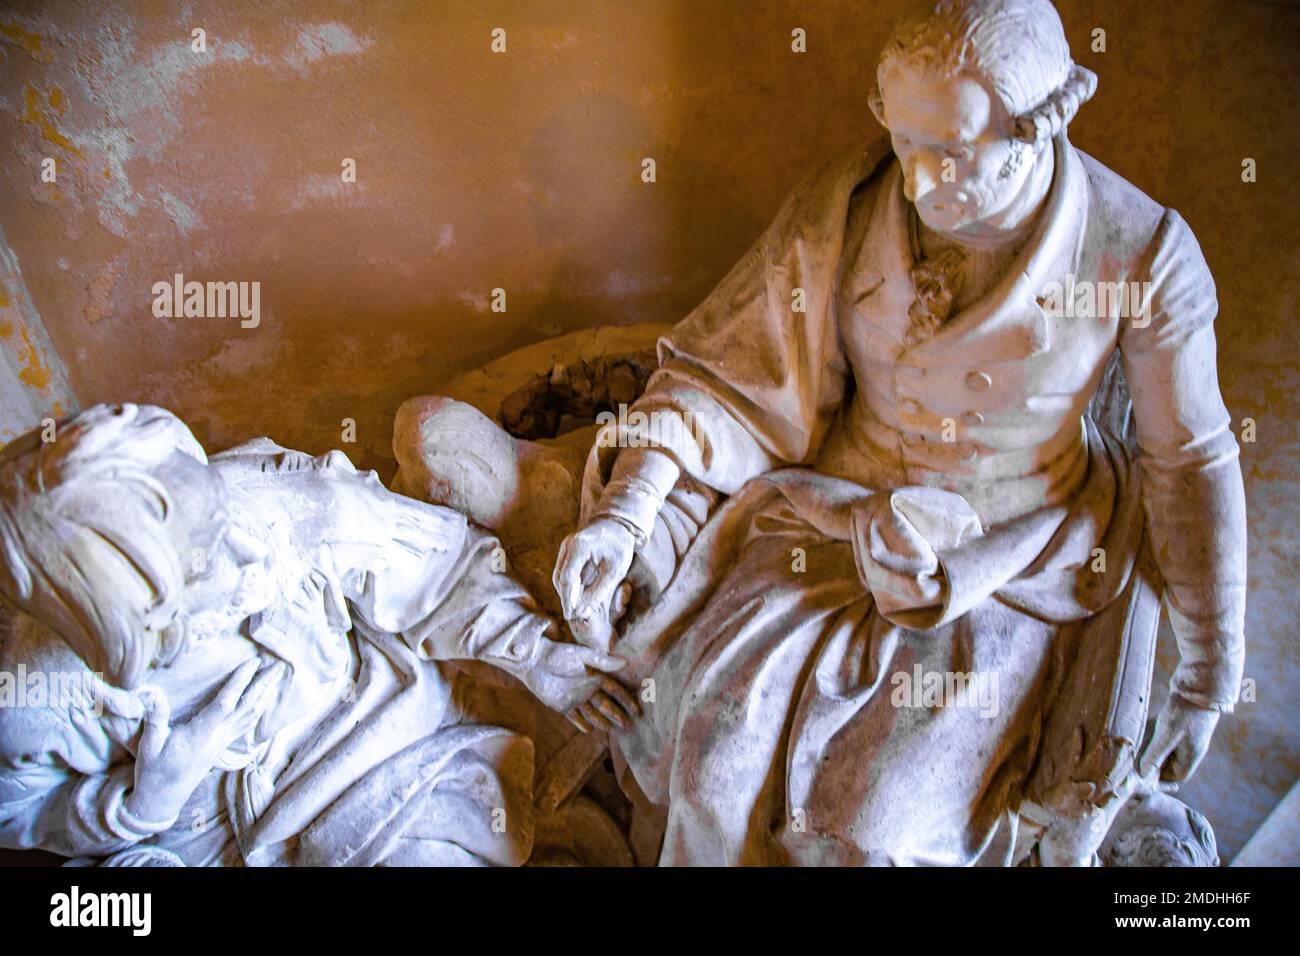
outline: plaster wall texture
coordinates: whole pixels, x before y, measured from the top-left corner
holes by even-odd
[[[879,131],[865,103],[879,47],[903,0],[861,5],[825,0],[654,0],[636,4],[589,0],[122,2],[3,0],[0,4],[0,203],[4,301],[29,303],[19,323],[0,315],[0,443],[70,404],[128,400],[161,404],[184,418],[210,449],[264,434],[312,453],[342,446],[358,465],[391,474],[391,417],[399,404],[521,345],[595,325],[677,321],[710,290],[765,226],[792,185],[826,159]],[[1294,503],[1297,477],[1296,313],[1300,290],[1300,190],[1291,163],[1300,147],[1300,9],[1263,0],[1195,0],[1133,4],[1124,0],[1060,0],[1074,57],[1100,75],[1100,91],[1071,127],[1071,140],[1189,220],[1218,282],[1221,381],[1233,420],[1255,419],[1257,441],[1242,446],[1251,521],[1248,677],[1256,679],[1255,699],[1222,722],[1215,750],[1182,796],[1208,814],[1229,860],[1300,776],[1297,685]],[[154,318],[153,285],[180,272],[186,280],[260,282],[260,323],[243,329],[238,318]],[[806,29],[808,53],[791,52],[791,30]],[[490,52],[495,27],[506,30],[506,53]],[[1244,158],[1257,161],[1257,182],[1241,181]],[[44,158],[56,160],[57,182],[41,181]],[[655,159],[657,182],[641,181],[643,159]],[[190,49],[194,28],[206,30],[206,53]],[[506,312],[490,310],[494,288],[506,290]],[[346,158],[356,160],[356,183],[341,181]],[[1094,29],[1105,30],[1106,52],[1094,52]],[[356,421],[355,443],[345,442],[344,419]]]

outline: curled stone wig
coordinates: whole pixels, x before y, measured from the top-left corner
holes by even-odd
[[[0,593],[59,634],[91,668],[121,687],[135,687],[151,665],[168,663],[184,644],[184,623],[179,614],[187,567],[177,545],[195,517],[212,525],[203,532],[214,544],[225,522],[224,487],[207,466],[203,448],[180,420],[161,408],[126,404],[93,407],[59,424],[54,442],[44,442],[36,430],[14,441],[0,453]],[[208,505],[198,516],[183,514],[190,498]]]
[[[964,72],[986,80],[1014,119],[1008,134],[1018,141],[1031,144],[1054,137],[1071,121],[1082,104],[1096,92],[1097,75],[1072,61],[1060,18],[1049,0],[925,0],[896,25],[882,52],[877,69],[877,87],[869,96],[870,107],[881,124],[887,127],[881,90],[889,67],[902,64],[930,77],[947,78]]]

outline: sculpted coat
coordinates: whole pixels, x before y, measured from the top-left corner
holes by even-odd
[[[800,184],[763,236],[704,303],[659,342],[660,367],[634,408],[656,422],[661,445],[684,472],[673,494],[730,495],[680,557],[671,585],[614,646],[654,682],[655,701],[630,731],[612,735],[617,756],[640,790],[667,813],[662,863],[958,864],[1007,862],[1049,709],[1066,666],[1100,610],[1125,597],[1145,531],[1163,579],[1181,656],[1172,687],[1196,705],[1224,710],[1236,700],[1243,658],[1245,515],[1237,447],[1215,378],[1214,284],[1187,224],[1067,142],[1063,129],[1052,142],[1056,167],[1045,207],[1011,268],[989,291],[926,336],[908,335],[908,313],[919,294],[901,169],[885,142],[854,150]],[[599,441],[588,464],[584,518],[611,515],[652,542],[660,500],[651,463],[633,480],[608,480],[620,439]],[[1132,396],[1138,456],[1097,429],[1085,411],[1116,352]],[[1145,298],[1115,299],[1099,314],[1073,316],[1060,291],[1102,282],[1144,282]],[[936,703],[900,691],[913,674],[972,675],[964,697]],[[807,311],[791,308],[802,289]]]

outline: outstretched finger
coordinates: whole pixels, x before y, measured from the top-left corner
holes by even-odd
[[[590,702],[593,707],[620,729],[626,728],[629,722],[629,718],[618,704],[602,691],[594,695]]]
[[[113,685],[103,680],[97,675],[91,674],[89,679],[93,692],[102,703],[104,712],[129,719],[144,719],[146,715],[145,706],[140,696],[133,692]]]
[[[225,715],[233,712],[243,693],[253,679],[257,672],[260,661],[255,657],[245,662],[236,669],[222,688],[214,702],[218,710]]]
[[[630,716],[637,717],[641,716],[641,710],[638,699],[625,687],[615,679],[605,676],[600,682],[600,689],[611,698]]]
[[[582,733],[587,734],[591,733],[592,729],[591,725],[581,716],[581,707],[575,707],[566,714],[567,719],[576,726]]]
[[[594,728],[607,731],[613,729],[613,723],[593,705],[591,701],[588,701],[578,707],[583,718],[587,720]]]

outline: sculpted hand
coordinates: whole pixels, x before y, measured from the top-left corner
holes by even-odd
[[[222,753],[252,729],[270,702],[283,671],[283,664],[276,664],[257,675],[259,660],[253,659],[246,662],[232,674],[215,698],[182,724],[169,726],[170,706],[165,696],[148,688],[139,694],[145,707],[145,718],[136,760],[134,789],[126,797],[127,808],[139,819],[160,824],[174,819]]]
[[[575,638],[584,645],[604,651],[610,650],[616,635],[613,627],[628,597],[627,588],[621,588],[635,555],[635,539],[628,528],[611,518],[598,518],[564,540],[560,548],[553,579],[566,619]]]
[[[633,694],[615,679],[604,675],[589,698],[572,709],[567,715],[569,720],[585,734],[595,730],[610,730],[616,727],[621,729],[627,727],[633,717],[640,717],[641,711],[638,702]]]
[[[542,647],[528,671],[523,676],[526,686],[545,704],[558,712],[566,713],[601,691],[606,683],[617,684],[602,673],[619,669],[626,665],[626,660],[578,644],[562,643],[544,639]]]
[[[1220,716],[1219,712],[1193,704],[1176,694],[1171,694],[1157,719],[1151,742],[1142,755],[1138,771],[1144,776],[1151,775],[1153,770],[1159,770],[1160,779],[1170,781],[1184,781],[1192,775],[1208,750],[1212,735]]]

